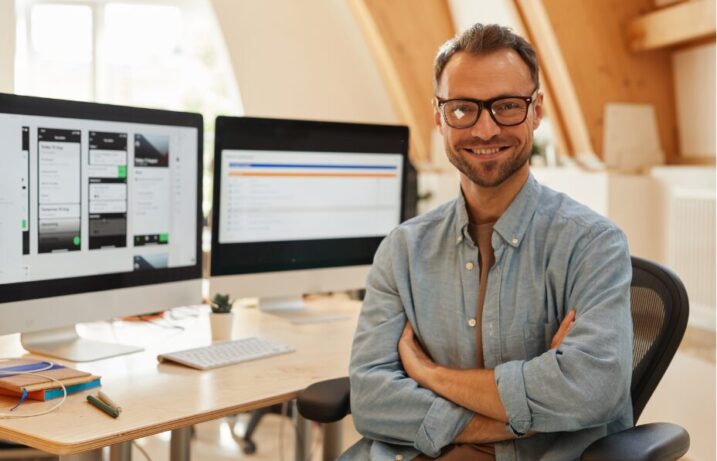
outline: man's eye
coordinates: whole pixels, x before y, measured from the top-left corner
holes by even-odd
[[[460,104],[450,108],[453,115],[459,118],[475,113],[476,109],[475,105],[467,104]]]
[[[475,113],[476,109],[474,106],[468,105],[462,105],[453,108],[451,112],[454,117],[458,119],[461,119],[467,116],[469,116]]]
[[[520,108],[518,104],[514,102],[504,102],[506,103],[501,103],[496,105],[495,109],[498,110],[503,111],[508,110],[512,110]]]
[[[460,108],[454,108],[451,113],[452,113],[453,118],[457,119],[461,119],[465,117],[466,115],[465,111],[464,111]]]
[[[524,110],[525,104],[523,101],[515,99],[516,100],[511,100],[499,101],[495,102],[492,106],[493,112],[504,112],[520,110]]]

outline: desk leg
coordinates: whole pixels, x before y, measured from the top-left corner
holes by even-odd
[[[131,461],[132,457],[132,442],[123,442],[110,446],[110,461]]]
[[[331,423],[323,425],[323,461],[335,461],[341,453],[342,445],[342,421]]]
[[[59,456],[59,461],[102,461],[102,449],[97,449],[72,455]]]
[[[190,461],[191,426],[170,431],[171,432],[170,455],[170,461]]]
[[[293,412],[294,417],[297,430],[296,431],[295,461],[309,461],[308,458],[311,449],[312,436],[311,432],[312,426],[310,421],[302,417],[296,407],[296,400],[291,403],[294,405]]]

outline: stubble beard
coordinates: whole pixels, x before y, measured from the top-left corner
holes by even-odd
[[[476,164],[469,162],[465,156],[460,154],[460,149],[454,149],[446,143],[445,148],[449,160],[457,169],[474,183],[485,188],[499,186],[524,166],[529,160],[531,149],[527,148],[517,154],[506,160],[497,160]],[[497,170],[497,174],[493,173]]]

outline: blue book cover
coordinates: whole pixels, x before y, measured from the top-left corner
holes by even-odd
[[[101,383],[99,377],[98,379],[84,383],[77,384],[71,385],[66,386],[67,394],[71,394],[79,392],[98,387],[100,387]],[[35,398],[35,400],[49,400],[63,396],[63,390],[60,388],[54,388],[52,389],[47,389],[43,391],[38,391],[29,393],[28,397],[33,399],[33,394],[37,394],[44,393],[43,398]]]

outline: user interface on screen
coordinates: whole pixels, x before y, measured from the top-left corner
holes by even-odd
[[[0,284],[47,280],[103,274],[154,270],[195,265],[197,256],[197,219],[198,129],[187,127],[11,114],[0,114],[0,136],[3,162],[0,168]]]
[[[220,188],[221,200],[218,241],[222,244],[281,241],[297,241],[370,237],[384,237],[401,221],[401,196],[403,156],[399,154],[249,150],[227,150],[222,151]]]

